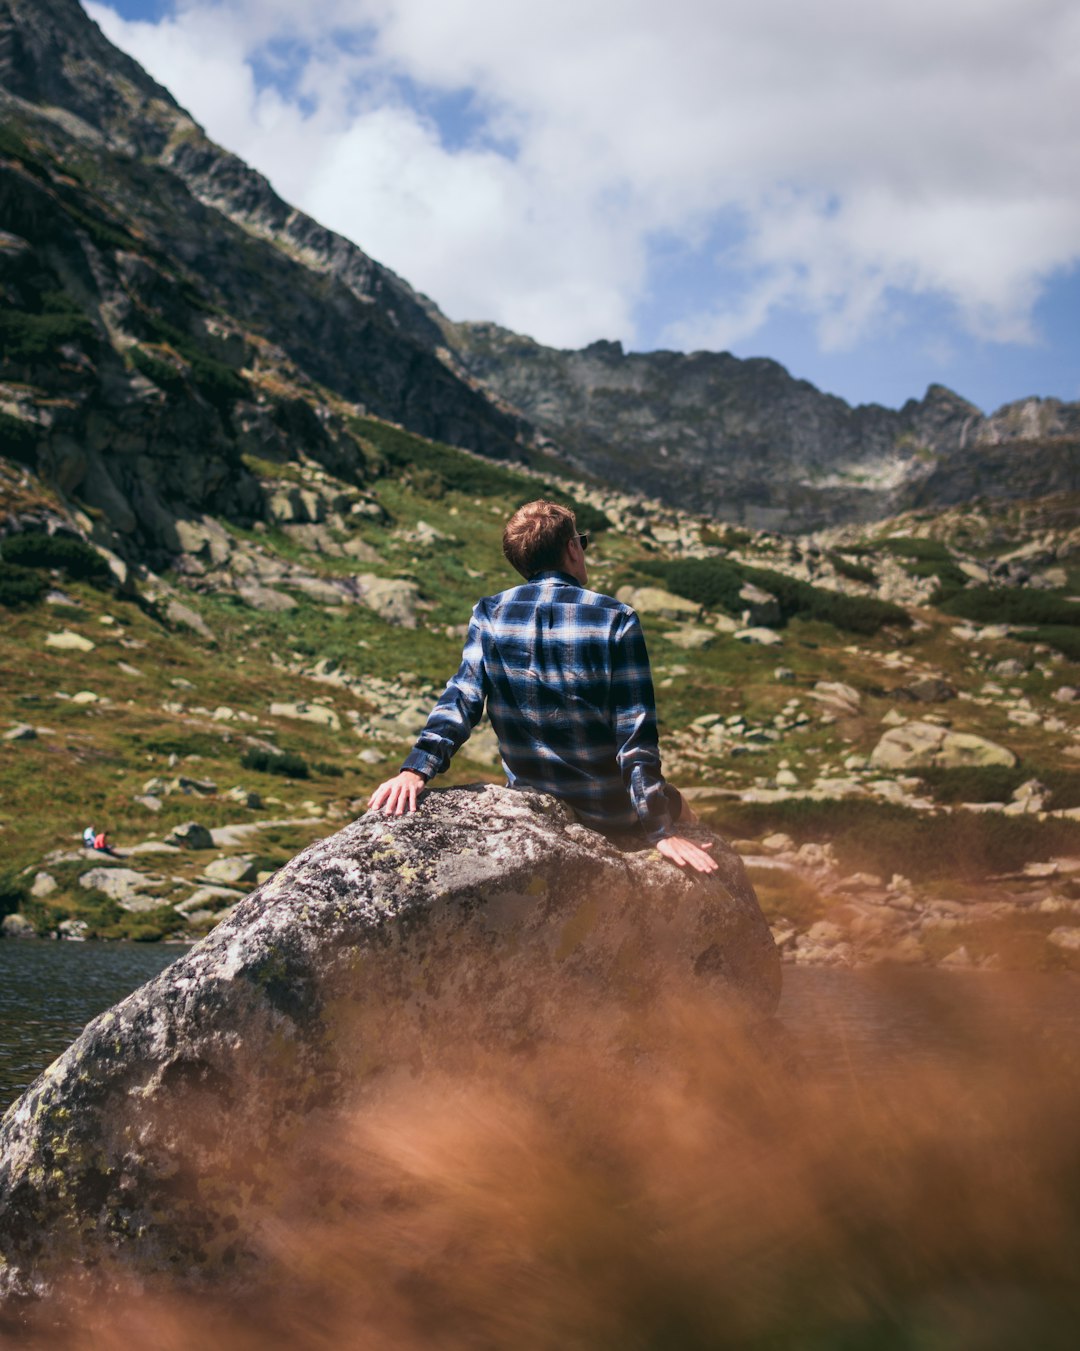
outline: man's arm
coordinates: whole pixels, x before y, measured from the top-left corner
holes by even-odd
[[[390,814],[399,815],[416,809],[417,797],[426,782],[449,766],[453,754],[466,741],[482,715],[487,692],[484,668],[481,626],[475,607],[473,612],[460,666],[435,706],[413,749],[406,758],[398,775],[378,786],[369,799],[368,809],[384,809]]]
[[[701,846],[675,833],[662,773],[651,670],[643,633],[636,615],[626,617],[616,634],[612,678],[612,699],[618,763],[643,830],[661,854],[678,866],[706,873],[716,870],[719,865],[706,851],[711,845]]]

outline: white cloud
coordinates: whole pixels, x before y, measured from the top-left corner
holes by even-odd
[[[717,219],[745,221],[744,236],[719,259],[701,258],[699,299],[688,313],[670,316],[663,338],[687,346],[726,346],[752,335],[781,307],[814,315],[824,347],[844,347],[884,321],[894,293],[930,295],[950,300],[965,330],[994,340],[1030,340],[1032,307],[1047,276],[1080,257],[1080,12],[1072,0],[666,0],[546,0],[327,0],[309,13],[283,0],[187,0],[159,24],[126,23],[100,3],[87,6],[111,38],[138,58],[222,142],[267,174],[284,196],[344,234],[428,293],[453,317],[492,318],[547,342],[571,346],[605,335],[635,343],[633,316],[649,285],[649,241],[660,233],[695,250]],[[446,137],[424,101],[471,91],[472,135]],[[296,79],[285,93],[257,81],[254,71],[285,40]]]

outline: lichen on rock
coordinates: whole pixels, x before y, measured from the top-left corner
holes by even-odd
[[[418,1074],[453,1041],[512,1048],[570,1039],[581,1030],[566,1008],[597,1009],[624,1055],[636,1014],[677,981],[726,1001],[741,1019],[767,1019],[776,1009],[780,979],[779,957],[739,857],[716,839],[717,873],[686,875],[639,842],[612,842],[574,821],[569,810],[550,796],[489,786],[428,791],[417,814],[394,819],[371,813],[305,850],[234,907],[230,917],[159,976],[93,1022],[7,1113],[0,1128],[0,1299],[40,1295],[73,1278],[116,1266],[137,1280],[163,1273],[198,1285],[242,1273],[255,1260],[253,1237],[274,1213],[274,1166],[299,1155],[311,1129],[397,1073]]]

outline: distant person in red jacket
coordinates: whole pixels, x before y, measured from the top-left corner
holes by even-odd
[[[107,831],[101,831],[95,835],[93,845],[94,851],[115,855],[115,851],[109,841]]]

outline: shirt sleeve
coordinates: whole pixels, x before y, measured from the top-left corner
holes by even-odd
[[[454,754],[468,738],[482,715],[487,694],[481,624],[476,606],[473,611],[459,669],[450,680],[432,712],[413,749],[400,768],[416,771],[428,780],[447,769]]]
[[[622,776],[640,824],[648,838],[654,841],[672,833],[672,819],[661,768],[653,682],[644,636],[637,616],[631,612],[623,620],[615,634],[612,673],[612,709],[616,742],[616,755]]]

